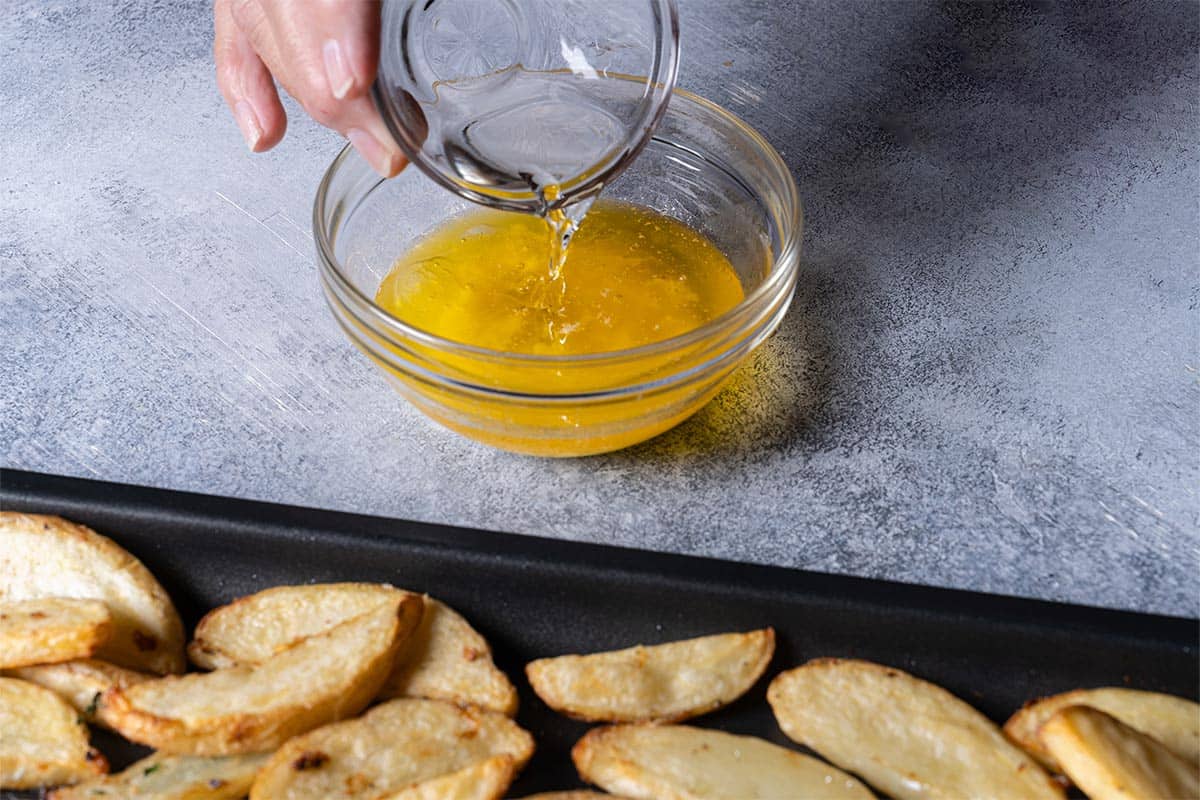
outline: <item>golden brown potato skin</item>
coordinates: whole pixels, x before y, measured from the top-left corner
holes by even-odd
[[[1059,710],[1039,728],[1038,737],[1041,743],[1062,767],[1071,780],[1093,800],[1147,800],[1200,798],[1200,769],[1172,752],[1159,742],[1099,710],[1086,706],[1068,706]]]
[[[1053,771],[1061,771],[1060,765],[1040,742],[1037,733],[1039,728],[1059,710],[1071,705],[1081,705],[1099,709],[1127,725],[1157,740],[1177,755],[1194,764],[1200,765],[1200,704],[1175,696],[1120,687],[1105,687],[1092,689],[1079,689],[1043,698],[1030,703],[1012,715],[1004,726],[1004,732],[1011,739]]]

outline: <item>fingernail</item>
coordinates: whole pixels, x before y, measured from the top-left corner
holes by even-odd
[[[343,99],[354,85],[355,78],[347,63],[341,45],[335,40],[327,40],[323,46],[323,60],[331,92],[336,99]]]
[[[398,167],[398,157],[394,150],[383,145],[380,141],[367,131],[360,129],[351,129],[347,134],[347,138],[359,153],[366,159],[373,169],[384,177],[389,177],[395,173]]]
[[[256,114],[248,102],[242,100],[235,103],[235,118],[247,145],[251,151],[255,150],[263,135],[263,131]]]

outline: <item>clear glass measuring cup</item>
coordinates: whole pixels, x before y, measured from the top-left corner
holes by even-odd
[[[412,164],[461,196],[489,206],[543,214],[593,196],[632,160],[649,139],[669,100],[678,68],[678,18],[674,0],[387,0],[382,5],[380,61],[373,93],[387,125]]]

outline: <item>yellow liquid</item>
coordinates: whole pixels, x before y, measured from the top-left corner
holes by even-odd
[[[450,221],[433,231],[398,259],[377,290],[377,303],[410,325],[443,338],[503,353],[534,355],[592,355],[642,346],[691,331],[735,307],[743,298],[743,287],[730,261],[707,238],[682,223],[641,207],[603,200],[593,206],[570,241],[564,264],[555,261],[555,233],[549,222],[535,216],[478,209]],[[411,374],[392,373],[400,389],[412,402],[439,422],[470,437],[507,450],[564,457],[624,448],[673,427],[707,402],[718,390],[728,371],[695,381],[637,393],[558,405],[496,397],[425,381]],[[673,351],[578,365],[528,364],[460,353],[450,354],[415,344],[408,348],[410,358],[428,361],[437,372],[468,384],[533,395],[581,395],[652,383],[702,363],[710,343],[706,339]]]
[[[380,286],[376,300],[384,308],[411,325],[450,340],[510,353],[549,355],[591,354],[637,347],[688,332],[733,308],[744,297],[741,283],[729,260],[705,237],[684,224],[641,207],[601,200],[590,210],[570,242],[565,264],[555,278],[552,274],[552,229],[537,216],[480,209],[456,218],[433,232],[398,260]]]

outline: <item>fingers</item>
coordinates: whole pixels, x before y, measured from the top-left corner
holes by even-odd
[[[371,0],[229,0],[231,15],[271,73],[316,121],[345,135],[372,167],[387,178],[397,174],[406,163],[373,103],[369,91],[375,76],[378,54],[379,3]]]
[[[376,73],[379,40],[380,8],[378,3],[368,0],[328,3],[329,28],[320,32],[309,30],[310,39],[320,39],[319,46],[327,81],[331,92],[336,99],[366,96]]]
[[[265,151],[276,145],[286,132],[286,116],[270,73],[248,39],[234,21],[228,0],[217,0],[214,4],[214,58],[216,65],[218,86],[236,121],[249,148],[255,152]]]

